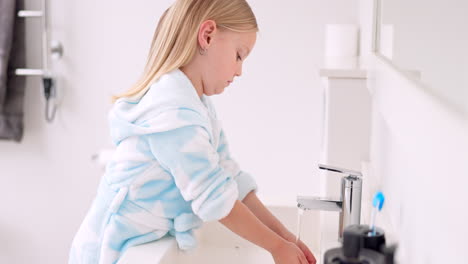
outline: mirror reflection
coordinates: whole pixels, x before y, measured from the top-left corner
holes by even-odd
[[[428,0],[415,0],[411,1],[397,0],[379,0],[380,22],[378,23],[377,52],[393,62],[399,68],[412,74],[414,78],[418,79],[435,95],[458,110],[468,114],[468,15],[468,2],[460,0],[448,0],[444,1]]]

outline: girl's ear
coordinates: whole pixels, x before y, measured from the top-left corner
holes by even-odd
[[[210,45],[213,38],[213,36],[216,32],[217,30],[216,26],[216,22],[212,20],[205,20],[200,26],[200,28],[198,34],[198,40],[199,44],[202,49],[207,49]]]

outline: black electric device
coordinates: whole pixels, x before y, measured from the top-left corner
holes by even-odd
[[[394,255],[396,247],[394,246],[387,247],[386,244],[384,231],[381,229],[376,227],[374,234],[368,225],[352,225],[345,228],[343,234],[343,242],[342,247],[330,249],[331,250],[326,251],[324,258],[324,264],[394,264]]]

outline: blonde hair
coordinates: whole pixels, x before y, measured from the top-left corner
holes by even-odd
[[[198,45],[198,31],[201,24],[207,20],[214,20],[218,27],[224,28],[236,32],[258,32],[258,27],[255,16],[248,3],[244,0],[177,0],[162,14],[155,31],[144,71],[139,80],[126,92],[112,96],[112,103],[121,98],[129,98],[137,100],[146,93],[152,83],[156,81],[163,75],[177,68],[184,66],[189,63],[197,51]]]

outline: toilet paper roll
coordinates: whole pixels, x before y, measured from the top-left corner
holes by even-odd
[[[359,29],[357,25],[351,24],[327,24],[325,27],[325,56],[330,57],[352,57],[358,55],[358,35]]]
[[[326,55],[324,64],[325,68],[330,69],[354,69],[358,68],[359,63],[358,62],[359,60],[357,56],[327,56]]]

